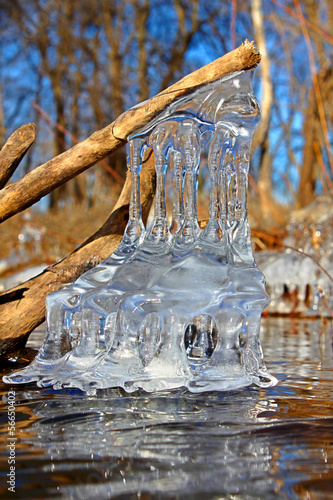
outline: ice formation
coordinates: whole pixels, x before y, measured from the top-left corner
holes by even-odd
[[[333,249],[332,234],[333,224],[331,199],[325,200],[324,217],[319,218],[316,209],[317,200],[308,206],[307,210],[312,212],[314,220],[294,221],[289,228],[289,233],[283,243],[291,248],[287,248],[280,251],[264,251],[258,253],[257,261],[267,280],[271,302],[266,310],[270,313],[283,314],[296,314],[308,317],[315,316],[324,316],[331,317],[333,306],[333,285],[332,280],[323,270],[333,277]],[[295,248],[306,254],[296,253]]]
[[[5,382],[20,383],[35,381],[41,386],[76,387],[88,392],[97,389],[120,386],[130,393],[140,388],[149,392],[186,386],[192,392],[235,389],[254,383],[262,387],[274,385],[276,381],[265,368],[259,338],[260,315],[268,303],[263,276],[253,259],[247,215],[247,180],[251,139],[260,116],[259,105],[252,92],[252,71],[236,73],[204,87],[170,106],[143,130],[128,138],[128,164],[132,177],[129,220],[119,248],[100,265],[82,275],[75,283],[47,297],[47,335],[41,348],[31,365],[4,378]],[[153,148],[156,171],[156,190],[153,221],[148,229],[143,226],[140,203],[140,174],[143,154],[147,148]],[[198,172],[204,153],[207,157],[211,184],[208,223],[204,229],[200,229],[197,218],[197,186]],[[172,169],[174,197],[171,226],[167,222],[165,179],[167,169]]]

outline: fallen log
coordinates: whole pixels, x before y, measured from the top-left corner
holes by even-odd
[[[0,194],[0,222],[29,207],[54,190],[113,152],[125,144],[127,137],[148,123],[173,102],[207,84],[215,81],[233,72],[255,68],[260,61],[260,55],[253,42],[246,41],[243,45],[209,64],[190,74],[157,95],[120,115],[115,121],[103,129],[96,132],[88,138],[65,152],[33,170],[19,181],[4,188]]]
[[[13,174],[17,167],[35,139],[35,125],[31,123],[22,126],[11,135],[0,151],[0,190],[4,187]]]
[[[31,332],[45,320],[45,303],[46,297],[49,293],[58,289],[64,284],[75,281],[81,274],[104,260],[116,249],[120,242],[128,219],[130,195],[131,176],[128,171],[124,186],[118,201],[110,216],[100,229],[71,254],[60,262],[46,269],[43,273],[16,287],[0,295],[0,357],[5,357],[24,346]],[[155,192],[155,172],[153,154],[144,164],[141,175],[141,199],[143,220],[146,221]]]

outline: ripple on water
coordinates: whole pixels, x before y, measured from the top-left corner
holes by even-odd
[[[155,498],[297,498],[330,498],[333,490],[333,468],[332,325],[318,322],[272,318],[264,321],[262,331],[263,348],[269,369],[279,380],[278,386],[266,390],[255,388],[223,393],[191,394],[184,390],[153,394],[138,392],[130,395],[119,389],[100,390],[93,396],[87,396],[78,390],[70,389],[58,391],[37,388],[34,384],[14,388],[16,395],[16,479],[18,498]],[[5,403],[2,414],[1,471],[4,480],[8,472],[7,407]],[[0,385],[3,402],[7,403],[8,386]],[[2,494],[6,499],[7,489],[2,480]]]

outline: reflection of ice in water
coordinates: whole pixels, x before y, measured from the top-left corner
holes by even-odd
[[[86,465],[95,458],[94,467],[87,466],[85,479],[58,485],[58,492],[66,498],[116,498],[140,491],[147,496],[158,494],[187,497],[200,492],[198,497],[205,498],[211,491],[233,491],[244,483],[244,474],[247,478],[246,491],[265,492],[273,480],[267,478],[260,487],[255,480],[269,474],[272,466],[272,458],[269,439],[252,436],[256,429],[260,429],[262,424],[255,416],[267,407],[260,402],[260,393],[255,391],[242,397],[241,393],[226,394],[223,403],[217,393],[211,393],[209,399],[187,393],[175,391],[152,395],[139,394],[134,398],[110,390],[104,392],[103,397],[63,399],[58,405],[41,404],[35,413],[39,416],[31,432],[31,440],[46,451],[45,462],[49,456],[53,473],[60,469],[65,461],[69,464],[74,464],[79,455]],[[121,474],[115,472],[118,460],[131,466],[124,467]],[[92,471],[100,470],[101,476],[94,477]],[[61,427],[61,440],[58,431]],[[112,468],[109,464],[112,456]]]
[[[252,72],[242,72],[214,83],[173,104],[147,127],[129,138],[128,149],[132,183],[129,221],[120,246],[105,262],[81,276],[76,283],[47,297],[47,336],[34,362],[28,368],[5,379],[16,383],[37,380],[40,385],[71,386],[89,390],[118,386],[132,392],[140,387],[148,391],[185,386],[195,393],[210,390],[226,390],[255,383],[260,386],[270,386],[276,382],[264,367],[258,333],[261,313],[268,302],[263,277],[253,260],[247,216],[247,180],[251,139],[259,117],[259,108],[251,87]],[[156,173],[156,191],[153,222],[148,230],[144,228],[141,217],[140,194],[140,175],[143,154],[147,148],[153,149]],[[207,153],[211,185],[208,223],[205,229],[200,229],[197,218],[197,181],[202,151]],[[170,228],[167,221],[165,177],[168,169],[172,169],[174,196],[173,216]]]

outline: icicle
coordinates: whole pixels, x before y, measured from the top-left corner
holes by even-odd
[[[172,149],[169,156],[170,160],[170,167],[172,171],[173,180],[174,196],[174,201],[172,211],[172,222],[170,228],[170,232],[176,235],[182,226],[184,218],[183,193],[183,173],[182,171],[183,167],[182,156],[180,152]]]
[[[197,175],[200,158],[200,146],[198,134],[198,124],[193,120],[185,119],[177,128],[178,148],[181,152],[184,159],[185,173],[184,196],[184,221],[181,230],[177,236],[176,240],[178,246],[186,246],[195,243],[200,231],[197,219]]]
[[[233,161],[232,154],[233,141],[232,137],[227,137],[224,145],[222,153],[219,183],[220,201],[220,216],[223,230],[227,230],[229,223],[230,193],[230,180],[231,176],[234,172],[232,165]]]
[[[221,204],[225,201],[221,199],[219,187],[219,169],[221,165],[221,158],[223,159],[225,154],[225,150],[229,145],[229,139],[224,128],[218,123],[209,147],[208,162],[211,186],[210,190],[209,213],[209,220],[200,238],[207,243],[213,244],[218,243],[222,236],[222,225],[220,217],[221,208]]]
[[[144,234],[145,230],[142,220],[141,212],[140,189],[140,175],[142,164],[142,157],[144,150],[145,143],[143,138],[139,137],[135,137],[129,141],[128,145],[129,157],[129,169],[131,173],[131,190],[130,201],[129,220],[124,233],[122,241],[123,246],[129,247],[128,251],[133,251],[133,249],[137,247]]]
[[[168,241],[170,237],[166,214],[166,204],[165,181],[167,165],[167,154],[170,143],[170,139],[174,128],[174,124],[166,122],[156,128],[156,130],[150,135],[150,143],[154,151],[156,178],[156,188],[154,210],[154,218],[151,229],[147,234],[145,241],[145,243],[151,243],[161,245]]]

